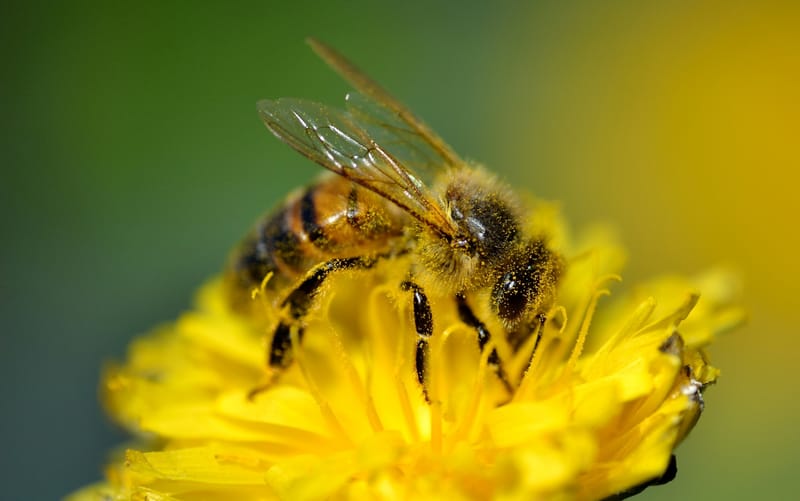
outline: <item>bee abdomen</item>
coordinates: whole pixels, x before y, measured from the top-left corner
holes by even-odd
[[[232,268],[238,278],[238,286],[247,289],[259,285],[268,274],[272,273],[273,277],[268,284],[271,288],[283,282],[288,278],[300,273],[305,267],[304,259],[301,252],[300,239],[292,230],[290,226],[290,214],[291,206],[285,206],[259,224],[251,235],[243,243],[234,257]]]
[[[230,270],[236,278],[236,288],[246,292],[258,286],[268,274],[273,273],[266,287],[272,290],[281,289],[294,282],[317,264],[337,258],[369,255],[384,252],[399,240],[406,222],[403,215],[387,205],[385,201],[339,177],[326,179],[295,194],[278,210],[260,222],[234,255]]]
[[[313,247],[309,252],[317,252],[326,255],[336,255],[338,250],[353,240],[342,240],[352,238],[363,229],[359,224],[358,218],[360,211],[358,204],[358,190],[353,186],[347,195],[326,189],[326,185],[322,184],[307,189],[296,202],[297,218],[300,224],[299,233],[301,241],[310,243]]]

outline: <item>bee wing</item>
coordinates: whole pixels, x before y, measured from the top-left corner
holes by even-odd
[[[391,110],[358,92],[348,93],[346,98],[347,112],[370,136],[373,140],[391,153],[402,166],[413,166],[415,175],[424,182],[428,183],[434,180],[437,173],[451,166],[447,158],[443,157],[440,151],[434,148],[428,140]]]
[[[369,129],[383,145],[384,134],[388,138],[395,138],[414,148],[406,148],[405,152],[412,153],[409,164],[435,171],[443,168],[464,166],[464,162],[450,147],[421,120],[414,115],[410,110],[376,82],[365,74],[342,55],[332,48],[313,38],[308,38],[308,42],[312,49],[333,69],[364,96],[355,93],[348,96],[349,111],[365,124],[373,126]],[[404,151],[398,151],[398,156]],[[421,158],[423,163],[417,163]]]
[[[418,220],[445,236],[453,235],[454,229],[437,202],[423,182],[390,151],[373,139],[357,119],[349,113],[317,103],[300,99],[282,98],[275,100],[263,100],[258,102],[258,110],[267,128],[277,137],[314,162],[368,189],[393,202]]]

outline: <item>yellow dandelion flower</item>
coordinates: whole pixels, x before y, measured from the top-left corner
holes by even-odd
[[[103,397],[110,415],[140,439],[109,465],[106,482],[77,492],[72,500],[459,499],[618,499],[675,476],[674,448],[690,431],[703,409],[703,390],[719,376],[703,351],[717,333],[739,323],[742,313],[731,305],[732,281],[720,272],[692,280],[670,277],[644,284],[619,297],[605,298],[621,272],[622,250],[600,231],[572,244],[554,208],[538,202],[527,212],[495,178],[464,163],[406,109],[332,50],[312,41],[315,50],[380,108],[373,116],[356,96],[347,112],[300,100],[264,101],[259,108],[269,130],[309,158],[338,173],[288,201],[246,244],[229,273],[203,287],[195,308],[172,323],[132,343],[126,363],[108,368],[103,379]],[[437,184],[430,193],[404,164],[428,154],[449,167],[447,185]],[[262,284],[248,301],[241,280]],[[338,207],[332,217],[320,217],[316,203]],[[391,252],[378,251],[383,238]],[[371,134],[393,149],[386,151]]]
[[[211,281],[200,293],[196,308],[173,323],[133,342],[126,363],[107,369],[102,389],[109,414],[141,437],[140,447],[129,449],[108,468],[106,483],[77,492],[73,500],[98,499],[526,499],[604,499],[661,478],[669,469],[673,450],[693,427],[703,407],[702,390],[716,380],[718,371],[708,363],[704,349],[717,333],[739,323],[742,313],[730,304],[731,279],[718,272],[693,280],[670,277],[643,284],[621,297],[604,298],[619,269],[620,249],[596,237],[572,256],[550,320],[516,353],[496,340],[507,361],[507,373],[516,375],[511,397],[487,366],[487,350],[479,351],[472,332],[440,301],[431,300],[440,325],[431,347],[429,403],[424,397],[413,370],[413,317],[397,289],[384,282],[382,271],[335,276],[318,314],[313,315],[292,366],[270,387],[258,389],[264,373],[264,330],[231,309],[220,280]]]

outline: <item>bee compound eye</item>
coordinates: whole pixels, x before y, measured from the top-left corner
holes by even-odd
[[[503,275],[496,283],[493,288],[492,295],[492,303],[495,310],[499,317],[506,321],[516,321],[524,312],[529,302],[524,284],[519,281],[515,273],[510,272]]]

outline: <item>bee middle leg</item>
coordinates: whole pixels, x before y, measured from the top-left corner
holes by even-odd
[[[415,367],[418,381],[421,387],[426,402],[430,403],[428,388],[428,372],[430,353],[429,341],[433,333],[433,314],[427,297],[421,287],[410,281],[405,281],[401,283],[401,289],[405,291],[411,291],[413,295],[413,311],[415,330],[417,334],[417,339],[415,353]]]
[[[466,298],[463,294],[456,294],[456,298],[457,307],[460,320],[470,327],[474,328],[477,334],[479,347],[482,352],[491,337],[490,333],[483,322],[476,316],[468,304]],[[495,347],[493,347],[487,361],[509,394],[513,394],[514,390],[504,369],[501,360]]]

